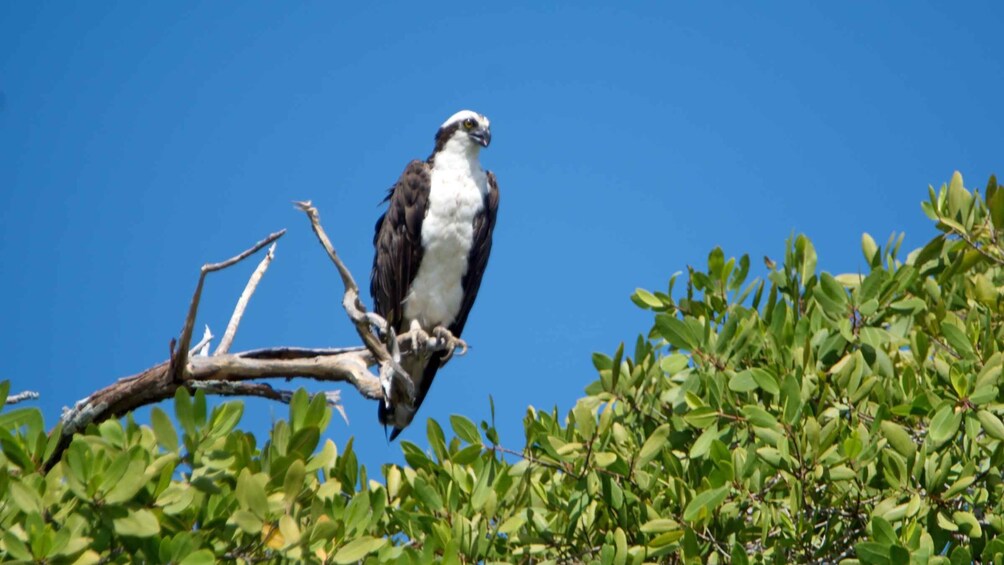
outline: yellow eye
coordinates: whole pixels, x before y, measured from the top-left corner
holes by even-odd
[[[476,124],[474,120],[469,118],[469,119],[464,120],[462,124],[464,128],[469,130],[474,128]]]

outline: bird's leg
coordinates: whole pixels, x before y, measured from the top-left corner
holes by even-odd
[[[417,353],[425,353],[428,348],[429,335],[421,326],[418,320],[412,320],[410,324],[410,330],[413,347],[413,350]]]
[[[458,337],[455,337],[449,329],[443,326],[436,326],[433,331],[433,334],[439,342],[446,344],[445,355],[440,364],[444,364],[452,358],[455,350],[459,347],[461,356],[467,353],[468,346],[464,340]]]

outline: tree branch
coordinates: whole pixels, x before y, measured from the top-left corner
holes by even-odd
[[[259,264],[251,276],[235,307],[234,311],[228,324],[223,337],[214,354],[218,355],[227,353],[232,345],[238,327],[251,296],[256,289],[259,282],[273,259],[276,243],[273,242],[266,255]]]
[[[200,270],[199,277],[180,336],[172,345],[169,359],[136,374],[123,378],[77,402],[72,409],[66,409],[61,418],[61,437],[51,456],[42,465],[46,471],[58,463],[74,435],[92,424],[123,415],[140,407],[172,398],[179,387],[224,396],[254,396],[288,403],[292,393],[252,380],[306,378],[322,382],[347,382],[365,398],[384,401],[385,393],[384,383],[391,378],[404,378],[406,395],[414,395],[410,380],[398,363],[402,357],[414,354],[419,336],[409,332],[397,336],[381,317],[367,311],[359,296],[359,289],[352,275],[339,258],[320,223],[318,211],[308,202],[298,202],[297,206],[307,214],[314,232],[339,272],[344,286],[342,305],[365,346],[330,349],[275,347],[233,353],[229,351],[248,303],[274,256],[275,241],[284,234],[285,229],[272,234],[235,257],[219,263],[206,264]],[[234,265],[272,243],[271,248],[252,274],[236,305],[225,333],[213,356],[205,355],[212,336],[207,326],[202,340],[195,347],[189,348],[206,275]],[[445,340],[425,334],[423,343],[418,344],[425,353],[445,350],[453,346]],[[327,400],[348,421],[341,405],[339,392],[325,392]],[[387,337],[386,345],[372,329],[377,327]],[[378,366],[377,375],[370,371],[372,366]]]
[[[11,405],[30,400],[38,399],[40,396],[38,392],[32,391],[24,391],[19,393],[7,396],[5,400],[5,405]]]

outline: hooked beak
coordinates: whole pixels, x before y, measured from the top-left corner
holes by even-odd
[[[467,134],[480,145],[483,147],[487,147],[491,141],[491,133],[489,129],[485,128],[480,128]]]

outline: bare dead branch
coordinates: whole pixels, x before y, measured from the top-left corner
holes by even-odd
[[[38,399],[40,396],[38,392],[32,391],[24,391],[19,393],[7,396],[5,400],[5,405],[11,405],[30,400]]]
[[[121,416],[138,408],[172,398],[179,387],[184,386],[193,390],[207,381],[214,383],[254,384],[245,382],[260,379],[275,379],[308,378],[322,382],[346,382],[353,386],[363,397],[374,400],[383,400],[383,390],[380,379],[367,368],[378,364],[370,351],[362,347],[327,349],[317,349],[280,347],[254,350],[232,354],[188,357],[184,381],[176,381],[170,375],[170,361],[165,361],[138,374],[123,378],[78,402],[62,416],[61,442],[43,467],[47,470],[57,463],[75,433],[82,431],[90,424]],[[414,352],[414,339],[410,332],[397,337],[397,343],[403,356]],[[447,345],[431,338],[426,345],[428,351],[439,351]],[[261,397],[264,389],[256,389],[260,394],[247,394]],[[210,386],[208,392],[222,395]]]
[[[299,209],[306,213],[310,221],[312,229],[339,272],[344,286],[343,307],[352,321],[360,338],[378,361],[382,364],[390,360],[391,356],[379,339],[371,330],[370,316],[359,298],[359,288],[350,272],[338,256],[327,235],[320,223],[319,213],[310,201],[297,201],[296,205]]]
[[[203,287],[205,278],[208,273],[218,271],[233,265],[246,258],[284,235],[287,230],[283,229],[270,235],[250,248],[238,255],[222,262],[203,265],[200,271],[200,275],[178,343],[177,347],[173,349],[169,372],[172,379],[180,381],[183,377],[183,369],[186,360]]]
[[[264,258],[260,262],[250,278],[236,305],[223,337],[214,353],[215,355],[224,354],[228,352],[234,340],[238,327],[248,303],[262,277],[273,259],[276,246],[276,242],[273,242]]]
[[[188,385],[191,389],[202,390],[208,394],[224,396],[258,397],[273,400],[287,404],[291,402],[295,391],[277,389],[266,383],[223,381],[190,381]],[[326,404],[337,411],[346,423],[349,423],[347,415],[341,403],[341,391],[324,391]]]

